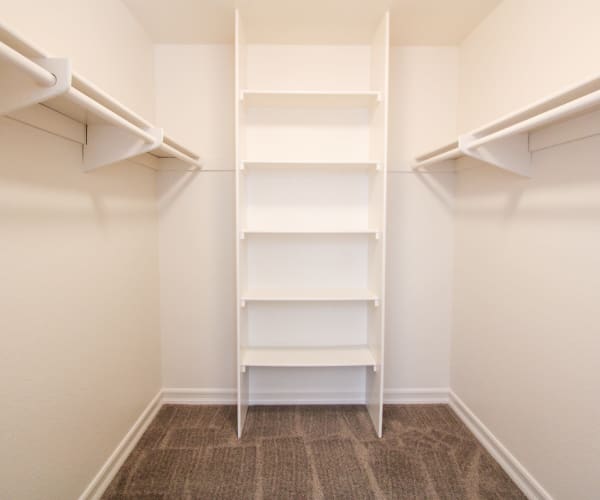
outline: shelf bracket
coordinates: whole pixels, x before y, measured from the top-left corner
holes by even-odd
[[[241,308],[245,308],[246,306],[246,300],[244,299],[243,298],[240,302]]]
[[[246,365],[242,365],[241,368],[241,373],[246,373],[247,368]]]
[[[70,60],[64,58],[39,58],[31,60],[54,75],[56,79],[54,85],[47,87],[39,85],[32,81],[24,85],[25,80],[20,76],[17,69],[13,72],[17,78],[12,79],[3,73],[3,89],[0,93],[0,115],[4,115],[33,105],[41,103],[58,96],[68,91],[71,86],[72,73]]]
[[[379,299],[375,299],[374,302],[374,307],[378,308],[380,306],[380,302]]]
[[[470,143],[477,139],[473,136],[465,135],[459,137],[459,148],[465,155],[519,175],[528,178],[532,177],[531,156],[529,149],[529,134],[526,132],[502,138],[481,145],[473,148],[468,147]]]
[[[381,236],[381,233],[380,232],[376,232],[375,234],[375,238],[376,240],[380,240]]]
[[[108,165],[129,159],[157,149],[163,143],[163,130],[159,127],[145,130],[156,139],[151,143],[147,143],[140,138],[136,137],[126,130],[115,125],[101,124],[87,124],[86,143],[83,147],[83,170],[87,172]]]
[[[374,373],[378,372],[377,371],[377,365],[373,365],[372,368]]]
[[[243,231],[241,231],[239,236],[240,238],[240,240],[244,240],[245,238],[245,232]]]

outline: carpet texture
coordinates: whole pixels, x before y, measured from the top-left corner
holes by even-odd
[[[524,499],[523,494],[446,405],[396,405],[384,407],[384,437],[377,439],[365,406],[278,406],[250,407],[242,441],[235,438],[236,411],[234,406],[199,406],[165,405],[159,412],[104,494],[105,499],[401,499],[431,498],[448,499]]]

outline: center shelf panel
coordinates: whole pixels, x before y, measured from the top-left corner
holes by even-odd
[[[323,107],[336,108],[361,108],[370,107],[381,101],[381,92],[375,91],[346,91],[324,90],[253,90],[248,89],[240,91],[240,99],[246,106],[253,107],[315,107],[319,108]]]
[[[262,228],[247,228],[242,231],[242,237],[246,235],[372,235],[377,236],[379,235],[379,231],[375,229],[354,229],[332,228],[319,229],[301,228],[288,228],[264,227]]]
[[[308,300],[261,300],[248,303],[244,311],[246,326],[243,339],[243,347],[314,347],[368,345],[368,328],[369,312],[374,308],[371,302],[364,300],[314,300],[315,295],[311,295]]]
[[[285,296],[311,296],[328,298],[337,295],[341,297],[354,296],[365,297],[364,290],[369,289],[369,272],[371,268],[369,258],[370,246],[379,242],[373,238],[367,238],[361,234],[340,235],[336,234],[306,234],[296,237],[284,237],[264,234],[259,237],[247,238],[243,241],[242,250],[247,266],[243,273],[245,290],[257,290],[284,291]],[[280,293],[271,294],[276,298]],[[362,291],[358,295],[352,291]],[[291,294],[285,290],[292,290]]]
[[[242,300],[250,302],[255,301],[311,301],[315,302],[322,301],[377,301],[378,297],[375,293],[367,289],[326,289],[328,288],[316,289],[270,288],[266,289],[250,289],[244,292],[241,296]]]
[[[378,159],[371,147],[371,132],[372,111],[367,107],[337,106],[294,106],[278,107],[274,106],[254,107],[245,106],[243,112],[244,130],[240,137],[244,158],[258,158],[264,161],[315,162],[363,161],[363,159]]]
[[[275,169],[256,169],[244,176],[241,188],[244,194],[246,204],[242,222],[244,227],[249,229],[281,231],[315,233],[337,232],[342,233],[371,231],[381,226],[380,211],[375,210],[376,205],[371,205],[375,172],[364,169],[354,169],[341,173],[339,169]]]
[[[332,168],[347,169],[350,171],[357,169],[371,169],[380,170],[379,162],[367,160],[362,161],[350,160],[346,161],[340,160],[323,161],[317,160],[304,161],[284,160],[276,160],[244,160],[241,164],[241,170],[248,169],[273,168],[289,169],[300,168]]]
[[[351,346],[349,347],[320,347],[316,348],[296,347],[275,348],[271,347],[255,347],[242,349],[241,362],[242,366],[255,367],[331,367],[354,366],[375,366],[376,362],[372,352],[367,346]]]

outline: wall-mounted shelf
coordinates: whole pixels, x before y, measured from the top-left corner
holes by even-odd
[[[370,235],[379,238],[380,231],[373,229],[355,229],[333,228],[326,229],[286,228],[246,228],[241,232],[240,237],[243,238],[248,235]]]
[[[33,113],[20,120],[50,132],[48,110],[56,112],[58,122],[67,117],[84,129],[82,133],[75,133],[79,137],[83,137],[83,170],[87,171],[149,153],[152,157],[149,161],[141,163],[156,169],[167,168],[201,168],[202,164],[198,156],[164,135],[163,130],[151,124],[85,79],[71,71],[70,62],[66,59],[51,58],[0,24],[0,68],[2,75],[3,91],[0,97],[0,114],[8,115],[38,104],[44,104],[43,118]]]
[[[313,367],[376,366],[375,359],[371,350],[366,346],[336,346],[334,347],[255,347],[242,349],[241,362],[242,370],[246,367]]]
[[[249,302],[321,302],[325,301],[334,302],[357,302],[361,301],[370,302],[376,302],[380,299],[376,294],[366,289],[362,290],[350,289],[293,289],[263,289],[247,290],[241,294],[241,299],[242,303]]]
[[[245,160],[241,162],[240,170],[259,168],[336,168],[353,170],[362,169],[369,169],[380,170],[380,164],[375,161],[317,161],[313,160],[307,161],[295,160],[297,161],[283,160]]]
[[[375,91],[356,91],[304,90],[291,91],[281,90],[242,90],[240,93],[240,100],[246,105],[252,107],[320,107],[347,108],[358,108],[369,107],[381,101],[381,92]]]
[[[529,135],[545,127],[572,119],[583,114],[591,113],[600,109],[600,76],[595,76],[506,115],[492,122],[459,137],[457,142],[421,155],[414,160],[413,168],[419,170],[439,167],[444,162],[452,161],[462,156],[472,157],[522,176],[531,177],[531,157]]]

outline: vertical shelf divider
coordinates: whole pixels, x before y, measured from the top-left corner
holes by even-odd
[[[379,238],[369,242],[370,267],[369,288],[379,295],[379,305],[369,310],[368,344],[375,359],[375,370],[368,370],[366,377],[366,392],[367,408],[376,430],[378,436],[382,437],[384,365],[385,292],[386,228],[388,112],[389,50],[389,12],[386,12],[373,37],[371,53],[371,87],[382,91],[382,101],[373,113],[371,127],[371,156],[378,161],[381,168],[375,174],[375,184],[370,203],[369,217],[376,219],[368,223],[377,225],[382,228]]]
[[[247,320],[247,309],[242,300],[242,294],[245,287],[245,253],[243,248],[244,242],[241,236],[245,222],[243,218],[243,209],[245,201],[244,187],[241,181],[243,166],[244,151],[242,134],[243,130],[243,115],[241,111],[240,92],[246,81],[245,75],[246,67],[246,39],[240,12],[236,8],[235,15],[235,134],[236,188],[236,303],[237,319],[236,324],[237,362],[237,426],[238,438],[241,438],[249,404],[249,371],[245,369],[242,358],[243,354],[242,348],[247,330],[246,326]]]

